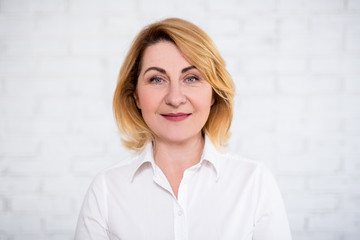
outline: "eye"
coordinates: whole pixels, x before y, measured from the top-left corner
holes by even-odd
[[[195,76],[191,76],[186,78],[186,82],[191,83],[193,83],[199,80],[199,78]]]
[[[163,83],[163,79],[158,77],[154,77],[150,79],[150,83],[151,82],[155,84],[159,84]]]

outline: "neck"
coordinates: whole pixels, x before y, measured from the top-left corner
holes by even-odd
[[[198,136],[188,140],[181,143],[172,143],[160,141],[156,141],[154,152],[154,158],[156,163],[163,172],[167,178],[172,188],[173,192],[176,197],[178,196],[178,190],[185,170],[199,163],[203,151],[204,145],[204,138],[200,133]]]
[[[168,169],[175,169],[183,171],[199,162],[203,151],[204,145],[204,140],[203,135],[199,134],[200,135],[183,142],[169,142],[157,140],[155,146],[154,153],[154,157],[155,161],[160,168],[165,167]]]

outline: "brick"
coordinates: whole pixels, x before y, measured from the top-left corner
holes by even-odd
[[[360,31],[350,31],[346,33],[345,34],[345,50],[350,53],[356,52],[360,52],[360,43],[359,45],[360,39]]]
[[[306,112],[307,107],[306,102],[306,98],[302,96],[281,95],[276,96],[278,97],[274,97],[276,101],[276,104],[275,102],[277,116],[303,116]]]
[[[0,233],[0,240],[8,240],[9,239],[7,235],[2,233]]]
[[[303,74],[307,72],[307,61],[305,57],[295,56],[281,56],[277,61],[277,69],[280,74]]]
[[[127,41],[127,40],[122,37],[100,38],[94,38],[90,39],[88,37],[84,38],[78,38],[71,41],[70,46],[71,52],[75,54],[88,55],[95,55],[93,54],[102,55],[110,55],[122,53],[125,45],[126,45]]]
[[[360,67],[359,69],[360,63],[360,56],[347,56],[349,57],[345,57],[344,62],[344,72],[347,74],[360,74]]]
[[[70,134],[64,137],[63,136],[55,137],[49,137],[46,141],[41,143],[41,152],[44,154],[49,154],[53,153],[60,154],[60,156],[68,156],[69,154],[77,156],[83,156],[100,155],[104,153],[104,145],[94,136],[90,136],[70,135]]]
[[[34,116],[35,113],[37,108],[37,103],[32,99],[26,99],[26,101],[20,98],[12,98],[14,99],[8,98],[9,99],[4,98],[0,100],[1,117],[7,116],[16,117],[23,117]]]
[[[310,115],[306,117],[300,116],[283,116],[279,117],[276,123],[277,124],[276,128],[279,133],[284,134],[296,134],[300,136],[312,136],[316,134],[318,135],[331,136],[335,137],[339,135],[342,129],[342,123],[340,118],[332,116],[324,115]]]
[[[1,177],[0,193],[3,195],[7,195],[31,193],[35,193],[39,192],[40,188],[40,180],[35,177],[29,178],[31,177]]]
[[[337,142],[336,138],[340,139],[340,136],[342,128],[342,122],[340,118],[335,116],[330,116],[325,114],[321,116],[320,114],[318,115],[311,116],[307,117],[306,128],[302,130],[308,135],[310,136],[314,136],[318,135],[320,137],[326,138],[328,137],[334,140],[330,140],[330,142],[332,141]],[[338,144],[342,145],[342,143],[338,142]]]
[[[45,136],[54,135],[65,134],[69,133],[69,123],[65,120],[53,119],[49,118],[49,119],[36,117],[32,118],[9,119],[6,121],[0,121],[3,125],[4,128],[3,133],[9,136],[18,136],[29,137],[34,135],[39,136]]]
[[[346,92],[349,93],[360,93],[360,81],[358,80],[359,78],[354,75],[355,76],[346,76],[344,81],[345,87]]]
[[[311,137],[307,142],[307,151],[313,153],[333,153],[334,155],[338,155],[343,151],[344,145],[344,141],[343,137],[339,136],[335,134],[336,135],[324,135],[326,136],[317,135],[311,136]]]
[[[311,33],[337,33],[341,35],[343,35],[348,15],[345,16],[340,14],[335,14],[322,12],[317,14],[313,14],[309,19],[310,19],[310,25]],[[349,24],[352,25],[352,23]]]
[[[357,0],[350,0],[348,1],[347,2],[347,9],[350,10],[360,10],[360,2]]]
[[[172,2],[161,0],[156,0],[152,2],[151,2],[144,0],[140,0],[138,10],[143,13],[147,13],[152,10],[155,11],[163,11],[172,12],[176,10],[176,7],[174,3]]]
[[[42,189],[43,193],[47,195],[58,196],[64,197],[71,196],[76,199],[78,197],[84,197],[93,177],[88,176],[86,177],[77,178],[71,177],[58,177],[50,178],[50,177],[43,181],[42,185]]]
[[[28,1],[18,0],[3,0],[2,5],[2,11],[7,13],[8,12],[14,13],[25,12],[47,12],[64,12],[66,8],[66,1],[64,0],[51,0],[53,1],[39,0]]]
[[[323,153],[319,154],[309,153],[295,155],[287,156],[278,156],[276,160],[277,164],[277,168],[280,173],[293,174],[320,174],[318,173],[325,174],[333,174],[339,171],[342,162],[341,157],[337,156],[333,156],[333,154],[329,154]]]
[[[331,30],[327,32],[322,31],[318,32],[312,32],[309,38],[309,51],[313,54],[336,54],[342,51],[343,49],[343,35],[338,32]]]
[[[0,198],[0,213],[3,214],[4,214],[6,210],[6,206],[5,199],[4,198]]]
[[[325,231],[329,229],[333,231],[339,231],[349,233],[347,234],[354,233],[358,233],[359,231],[358,225],[359,219],[359,217],[355,215],[351,214],[340,214],[330,213],[328,214],[323,214],[315,216],[312,216],[309,220],[309,229],[312,230],[321,230]]]
[[[303,231],[305,230],[306,218],[305,214],[301,213],[292,213],[288,214],[288,219],[291,231],[292,231],[292,233],[296,232]]]
[[[106,87],[106,82],[100,76],[98,77],[90,77],[88,78],[84,77],[70,78],[69,81],[69,88],[71,92],[72,93],[77,95],[78,96],[88,97],[89,96],[98,96],[104,94]],[[112,91],[116,88],[113,86]]]
[[[344,170],[345,174],[354,175],[360,175],[360,157],[355,154],[353,155],[355,156],[348,156],[344,158]]]
[[[31,33],[34,29],[34,18],[30,15],[26,15],[22,14],[20,18],[19,15],[13,14],[9,15],[1,14],[0,17],[0,34],[20,34]]]
[[[304,134],[303,130],[307,128],[306,127],[307,122],[306,118],[302,116],[291,115],[289,116],[279,116],[275,124],[276,124],[276,131],[280,134],[299,134],[300,136]]]
[[[290,11],[293,12],[302,12],[307,11],[307,8],[306,1],[302,0],[279,0],[277,6],[276,5],[277,10],[280,10],[286,12]]]
[[[306,1],[307,7],[309,9],[315,11],[322,11],[320,12],[329,11],[336,11],[343,10],[344,8],[344,4],[342,0],[312,0],[310,1]]]
[[[64,214],[68,214],[72,213],[72,203],[70,198],[65,198],[63,197],[61,198],[43,196],[29,195],[20,196],[12,197],[9,202],[10,210],[11,211],[16,214],[21,214],[44,215],[48,215],[59,214],[63,215]]]
[[[15,58],[7,59],[0,59],[0,76],[3,75],[18,75],[33,74],[37,71],[38,67],[38,63],[34,60],[36,59],[30,57],[26,58],[25,57],[21,59],[13,59]]]
[[[257,34],[264,35],[271,35],[276,33],[277,27],[277,19],[273,16],[269,15],[271,16],[265,16],[247,17],[242,26],[241,31],[242,29],[242,34],[249,35],[259,35]]]
[[[77,13],[81,12],[82,13],[117,13],[115,14],[121,13],[125,13],[132,12],[136,11],[136,4],[134,1],[130,1],[120,0],[121,1],[113,0],[87,0],[89,1],[83,0],[72,0],[69,5],[70,5],[70,12]]]
[[[57,233],[70,232],[74,231],[76,226],[77,220],[77,215],[66,215],[64,216],[51,216],[45,217],[45,222],[44,227],[46,232],[53,233]]]
[[[104,30],[107,33],[113,34],[116,36],[123,36],[122,41],[128,40],[127,41],[127,48],[130,44],[130,41],[140,30],[143,27],[136,16],[132,14],[122,14],[122,16],[108,16],[105,23]],[[131,24],[128,23],[131,22]],[[128,2],[130,1],[125,1]]]
[[[260,118],[256,116],[253,116],[245,115],[243,116],[235,117],[233,125],[233,129],[236,129],[236,133],[242,134],[245,133],[251,135],[251,133],[273,132],[275,128],[275,119],[271,118],[272,117],[266,118]],[[234,134],[232,137],[237,138],[235,137],[239,134]],[[232,141],[232,138],[230,138],[230,141]],[[253,127],[250,126],[255,126]]]
[[[311,73],[316,74],[322,74],[326,75],[333,74],[339,74],[343,73],[344,70],[345,72],[344,62],[339,58],[335,58],[327,56],[323,56],[325,57],[312,57],[310,60],[310,67]],[[351,59],[348,60],[347,68],[351,68]]]
[[[343,207],[345,212],[348,213],[354,213],[359,214],[360,212],[360,194],[350,194],[343,197],[342,207]]]
[[[282,38],[284,36],[305,36],[310,33],[309,32],[309,19],[307,14],[299,14],[289,15],[285,14],[280,16],[278,19],[278,26],[280,37],[280,42]],[[295,8],[291,11],[295,11],[299,9],[303,3],[302,1],[294,0],[279,0],[280,9],[281,8],[286,7],[287,4],[290,8]]]
[[[310,178],[309,182],[309,186],[310,190],[318,192],[324,192],[329,193],[327,192],[336,193],[346,193],[348,192],[360,194],[360,191],[358,187],[360,182],[360,178],[356,177],[343,176],[339,175],[339,176],[334,175],[332,176],[324,176],[314,177]]]
[[[343,239],[341,235],[341,233],[332,231],[331,230],[323,231],[314,231],[314,230],[310,232],[309,231],[303,232],[296,232],[296,235],[294,234],[295,235],[297,240],[307,240],[311,239],[322,240],[341,240]]]
[[[356,117],[354,117],[345,119],[344,124],[344,129],[346,134],[351,135],[360,135],[360,116]]]
[[[360,154],[360,136],[348,136],[344,141],[344,156],[348,157],[359,156]]]
[[[116,132],[116,127],[113,119],[111,115],[109,113],[108,117],[106,117],[84,121],[84,119],[80,119],[76,121],[72,121],[70,127],[71,127],[71,131],[75,133],[88,134],[94,136],[96,136],[100,138],[101,136],[105,137],[110,135],[112,132]]]
[[[287,204],[287,209],[292,212],[298,212],[302,213],[305,211],[316,212],[320,213],[323,212],[327,212],[335,210],[339,204],[339,199],[337,196],[331,195],[310,194],[305,192],[296,192],[298,193],[293,192],[284,196],[284,200]],[[297,201],[296,199],[301,199],[301,201]]]
[[[8,232],[29,233],[35,233],[40,232],[42,227],[41,220],[39,216],[33,216],[11,215],[7,214],[5,215],[0,215],[0,231],[4,232]]]
[[[307,97],[308,101],[308,105],[306,106],[308,111],[312,116],[321,115],[325,117],[331,115],[335,118],[336,118],[337,113],[341,112],[342,106],[342,100],[341,96],[337,95],[331,95],[320,94],[316,95],[310,96]]]
[[[50,74],[48,73],[60,75],[73,74],[80,74],[87,75],[98,74],[103,71],[103,65],[100,59],[92,57],[92,58],[86,57],[88,58],[56,58],[42,59],[39,63],[39,70],[41,73]]]
[[[276,78],[267,76],[259,75],[258,76],[252,75],[245,76],[247,75],[243,76],[237,77],[232,76],[239,81],[236,83],[237,93],[238,93],[243,96],[244,95],[266,94],[270,94],[275,93],[276,89],[275,88],[275,79]]]
[[[80,35],[93,34],[99,34],[102,30],[104,23],[104,19],[99,17],[82,15],[77,16],[57,15],[41,15],[36,17],[36,32],[42,34],[46,34],[48,35],[65,37],[67,35],[76,36]]]
[[[306,151],[306,139],[304,136],[291,134],[280,134],[276,136],[275,144],[276,142],[275,147],[279,155],[302,154]]]
[[[70,116],[75,117],[83,115],[83,110],[82,106],[85,105],[85,100],[84,98],[81,102],[80,100],[75,98],[70,98],[55,97],[51,98],[47,98],[40,102],[39,105],[38,110],[39,114],[43,117],[47,117],[51,118],[56,117],[68,117]]]
[[[207,31],[209,35],[216,36],[220,35],[225,36],[223,35],[229,36],[237,34],[240,28],[240,25],[238,20],[234,18],[227,18],[225,17],[221,19],[209,19],[206,24],[209,26]],[[211,30],[210,28],[211,25]]]
[[[241,63],[243,67],[243,69],[245,73],[254,74],[254,73],[259,74],[259,73],[264,74],[273,74],[277,72],[277,68],[276,57],[271,55],[264,55],[262,56],[256,56],[248,57],[245,59],[243,59]]]
[[[306,177],[302,176],[298,176],[288,175],[290,176],[285,175],[284,175],[277,176],[277,178],[279,187],[284,194],[285,195],[290,194],[290,195],[294,192],[299,191],[303,192],[305,189],[306,183],[305,185],[306,179]]]
[[[7,172],[12,175],[19,176],[19,175],[24,176],[31,176],[35,177],[48,176],[52,176],[54,177],[59,176],[63,176],[68,174],[69,169],[68,162],[68,158],[63,156],[49,156],[45,155],[43,156],[39,156],[33,157],[27,160],[13,159],[11,164],[7,168]]]
[[[255,1],[249,0],[244,0],[239,3],[239,9],[243,8],[246,9],[256,11],[270,11],[275,9],[276,7],[276,1],[272,0],[271,1],[265,0],[253,0]]]
[[[240,112],[239,110],[239,115],[247,115],[254,116],[254,115],[258,116],[271,115],[275,113],[276,106],[275,105],[276,101],[273,97],[269,96],[242,96],[240,100],[239,106]]]
[[[340,103],[341,109],[341,113],[348,117],[356,117],[360,116],[360,108],[358,103],[360,103],[360,96],[355,94],[348,94],[350,95],[345,95],[341,96]]]
[[[28,34],[25,36],[19,36],[9,37],[0,41],[3,48],[4,55],[9,56],[18,56],[20,57],[27,56],[60,55],[64,55],[68,53],[68,48],[66,40],[54,38]]]
[[[242,154],[249,157],[249,158],[256,159],[261,160],[259,159],[264,159],[264,161],[271,161],[271,157],[275,152],[274,142],[272,141],[274,138],[273,134],[268,133],[254,133],[251,135],[247,135],[243,134],[240,139],[241,149]],[[261,151],[258,150],[261,149]]]
[[[32,137],[0,137],[0,155],[11,156],[30,156],[38,153],[39,151],[39,140]]]
[[[281,34],[281,38],[279,40],[279,49],[280,53],[288,55],[299,55],[306,56],[307,53],[309,53],[310,37],[308,33],[295,33],[297,34],[291,33],[286,32]]]
[[[105,168],[115,164],[117,161],[108,157],[102,157],[100,162],[99,159],[100,158],[90,159],[89,158],[80,160],[77,158],[71,165],[71,171],[77,174],[78,175],[93,177],[94,176],[100,171]]]
[[[22,239],[31,240],[71,240],[74,238],[74,234],[72,233],[64,234],[66,233],[60,233],[56,234],[52,233],[44,234],[46,233],[30,234],[26,234],[16,233],[12,235],[12,240],[24,240]]]
[[[5,82],[6,88],[6,94],[11,96],[28,97],[38,97],[59,95],[63,96],[69,93],[69,84],[67,79],[62,78],[56,79],[58,78],[52,78],[51,80],[43,78],[42,79],[29,76],[30,77],[7,77]]]

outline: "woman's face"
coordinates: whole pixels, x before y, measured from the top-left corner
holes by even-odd
[[[213,99],[211,86],[198,70],[187,61],[177,47],[172,43],[168,41],[162,41],[150,46],[145,50],[142,61],[142,67],[138,79],[135,98],[138,107],[141,111],[144,120],[149,127],[155,134],[156,141],[162,141],[170,143],[181,143],[192,139],[201,137],[201,131],[208,118]]]

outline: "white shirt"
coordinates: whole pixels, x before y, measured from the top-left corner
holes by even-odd
[[[185,171],[178,192],[178,200],[175,196],[170,185],[162,171],[154,162],[151,143],[138,155],[126,163],[121,163],[102,172],[95,178],[86,195],[78,221],[75,240],[103,240],[107,239],[124,240],[139,240],[143,239],[166,240],[193,240],[231,239],[246,240],[287,240],[291,239],[288,223],[281,196],[276,183],[271,173],[260,164],[246,159],[218,152],[206,136],[203,155],[199,163]]]

